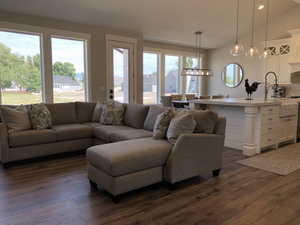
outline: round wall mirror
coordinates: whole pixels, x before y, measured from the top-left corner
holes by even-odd
[[[232,63],[227,65],[226,65],[223,71],[222,72],[222,79],[224,83],[225,86],[232,88],[239,86],[243,80],[244,76],[244,71],[241,65],[240,65],[236,63]]]

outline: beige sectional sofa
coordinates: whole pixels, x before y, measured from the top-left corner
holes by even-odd
[[[40,130],[31,130],[9,133],[6,124],[2,122],[0,124],[0,160],[4,165],[10,162],[67,152],[82,150],[94,145],[139,138],[146,137],[151,137],[152,133],[151,131],[143,129],[145,120],[148,112],[149,107],[141,105],[129,105],[125,113],[124,121],[124,125],[120,126],[108,126],[92,121],[93,114],[96,103],[74,102],[76,103],[67,103],[47,104],[47,107],[51,113],[53,126],[52,129]]]
[[[10,162],[67,152],[88,149],[87,155],[88,165],[88,176],[92,185],[102,187],[114,196],[148,185],[164,180],[172,184],[182,180],[196,176],[203,172],[213,171],[213,175],[217,176],[222,166],[222,155],[224,143],[226,120],[222,118],[218,118],[213,134],[198,133],[181,135],[174,146],[166,140],[156,140],[152,138],[152,132],[157,115],[166,110],[161,106],[150,106],[135,104],[126,104],[123,125],[103,125],[93,120],[93,114],[96,103],[75,102],[77,103],[46,104],[51,113],[53,125],[51,129],[41,130],[28,130],[10,133],[4,123],[0,122],[0,150],[1,162],[5,165]]]

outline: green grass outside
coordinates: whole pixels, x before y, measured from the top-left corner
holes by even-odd
[[[37,93],[21,92],[15,92],[11,91],[7,92],[3,91],[5,92],[2,92],[2,104],[14,105],[29,104],[41,103],[42,101],[42,99],[41,94]],[[55,97],[55,102],[58,103],[69,102],[76,101],[80,101],[81,99],[71,95],[70,98],[65,97],[63,96],[67,94],[56,94]]]

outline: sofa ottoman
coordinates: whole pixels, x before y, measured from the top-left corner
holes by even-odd
[[[165,140],[155,140],[152,138],[139,138],[141,139],[131,140],[114,143],[95,146],[88,148],[87,152],[88,170],[88,178],[93,186],[99,186],[110,193],[114,197],[113,200],[117,200],[116,196],[149,185],[163,181],[163,167],[166,162],[172,148],[172,145]]]

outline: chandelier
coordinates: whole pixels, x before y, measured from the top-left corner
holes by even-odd
[[[198,61],[198,65],[195,67],[187,67],[183,68],[181,75],[184,76],[210,76],[212,75],[212,71],[207,68],[202,68],[202,66],[200,66],[201,50],[201,37],[202,33],[201,31],[197,31],[196,33],[195,31],[195,49],[196,57]]]

